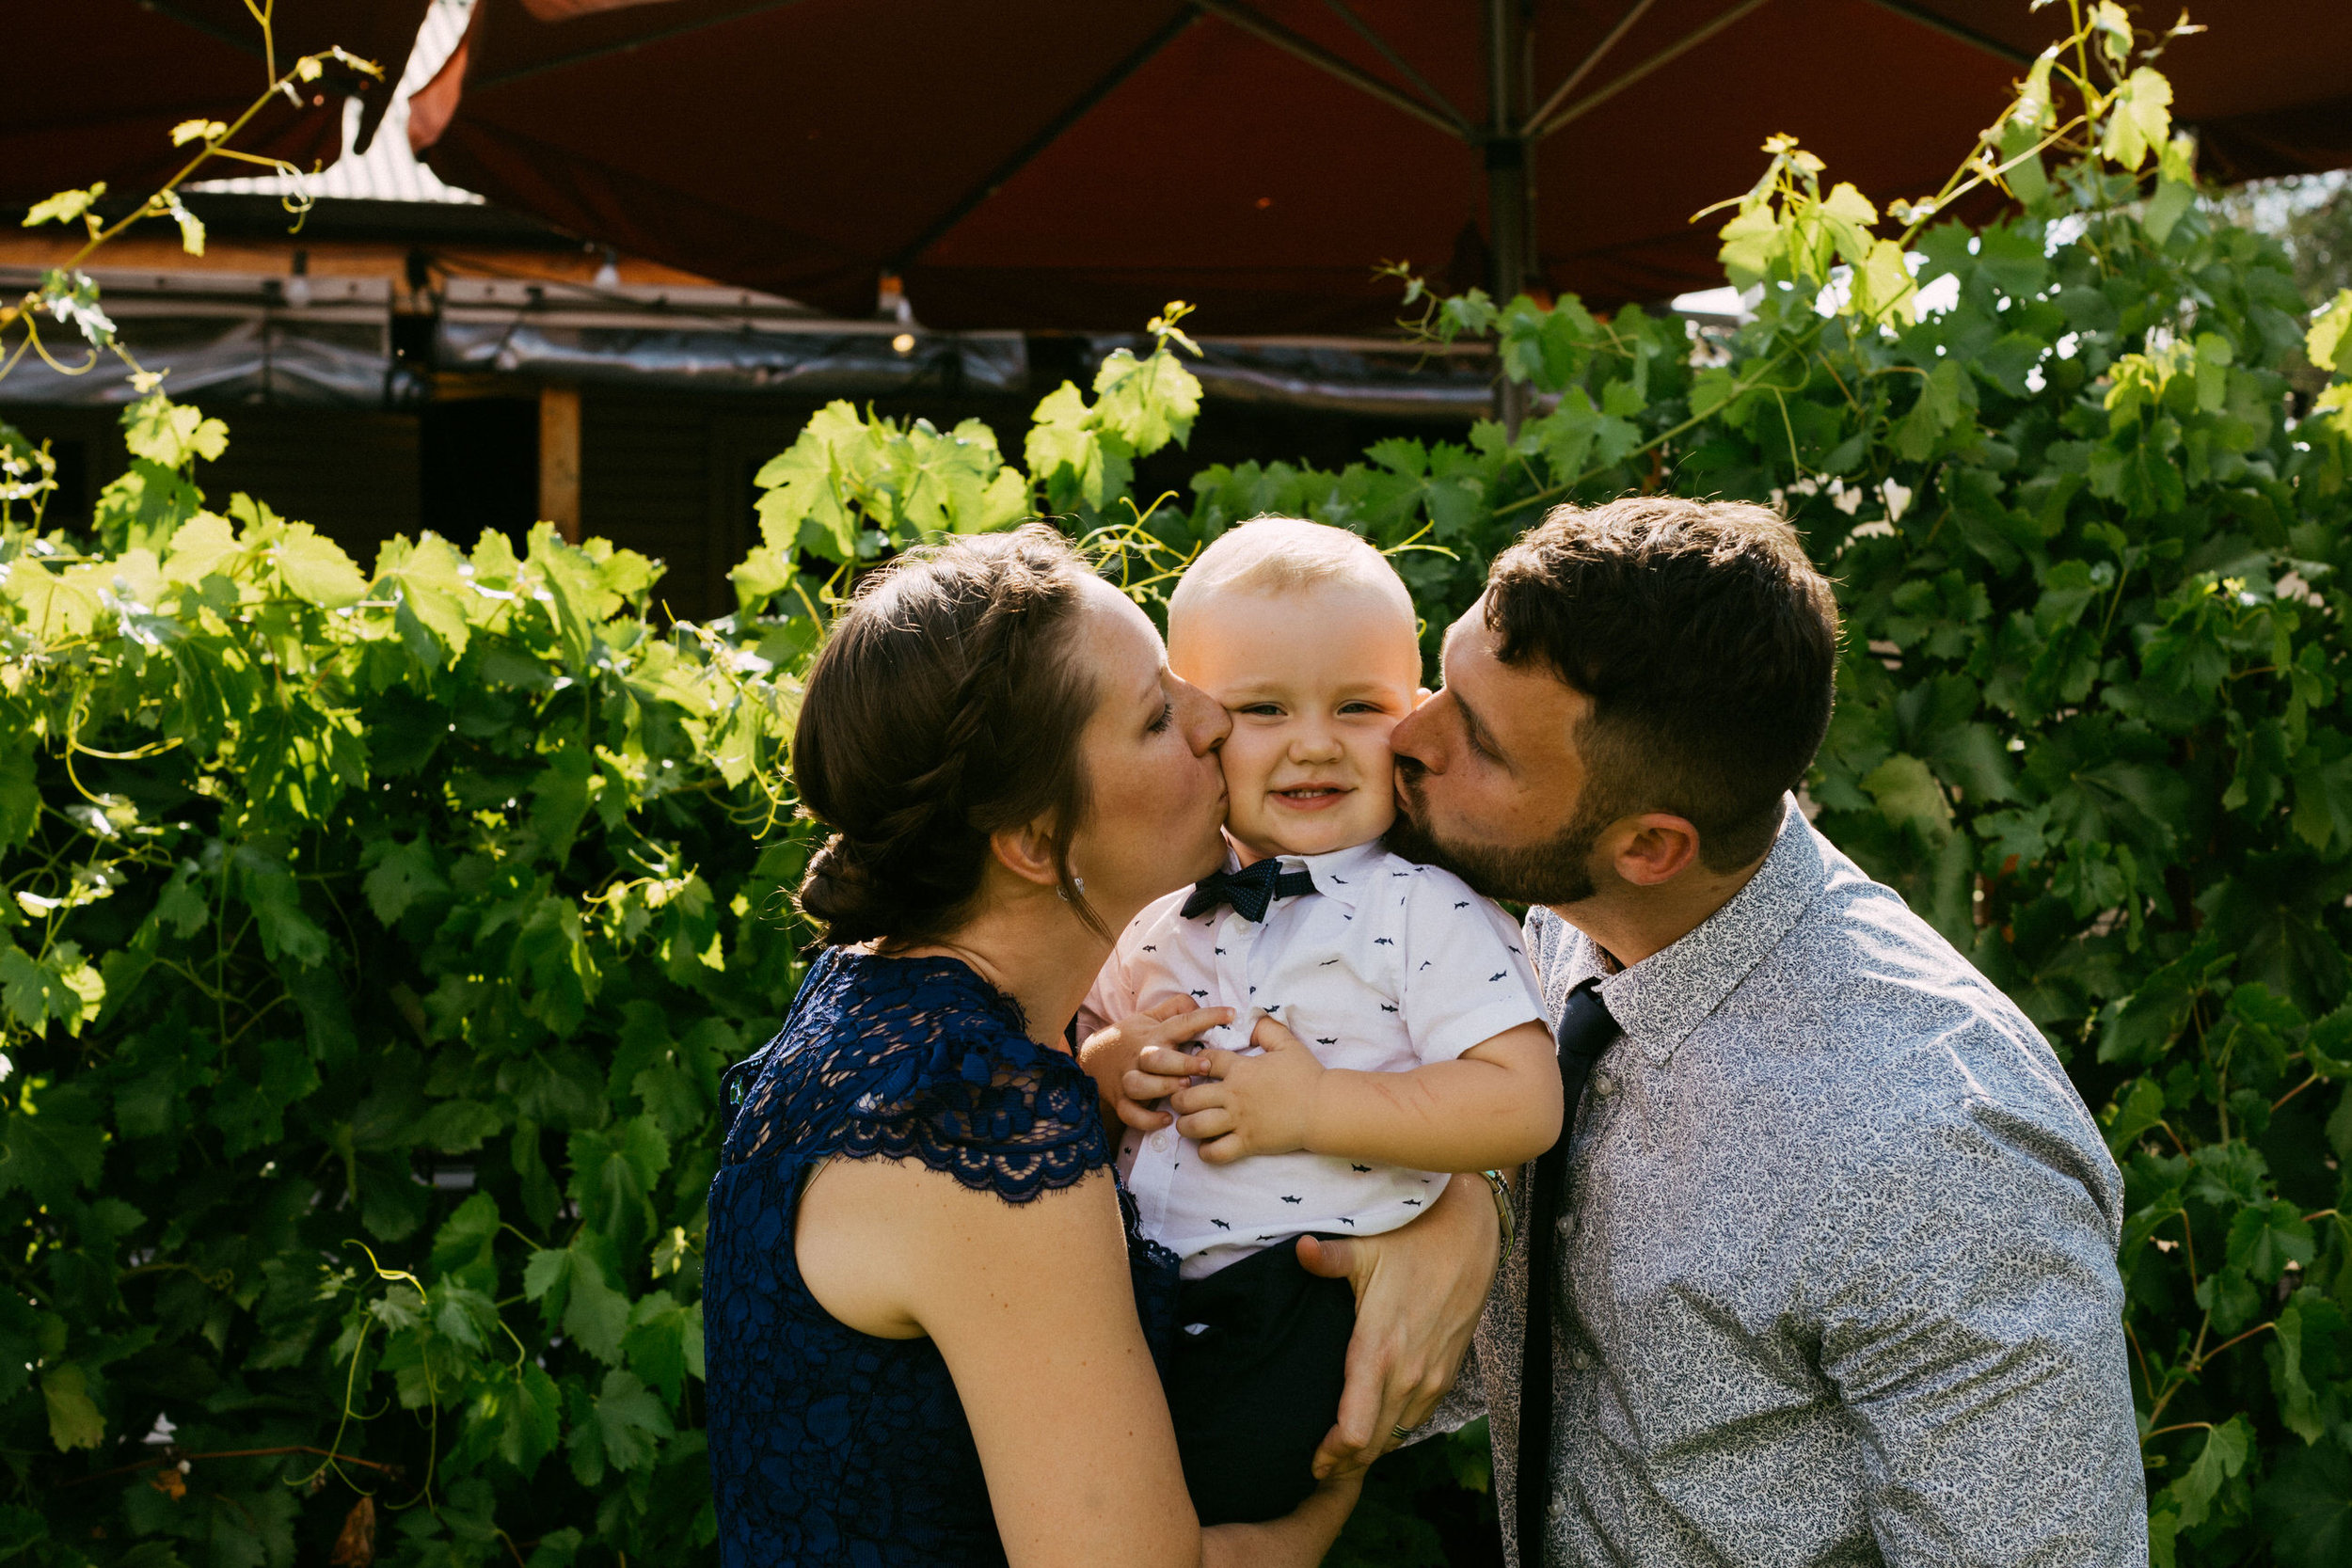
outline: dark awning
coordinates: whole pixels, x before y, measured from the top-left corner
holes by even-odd
[[[774,0],[480,0],[460,52],[417,97],[411,129],[444,179],[622,250],[851,315],[873,309],[880,274],[899,274],[918,317],[942,326],[1132,330],[1172,296],[1196,301],[1208,332],[1317,332],[1385,326],[1397,294],[1371,267],[1402,258],[1459,286],[1504,276],[1489,250],[1519,170],[1534,193],[1528,277],[1599,303],[1657,299],[1720,282],[1713,225],[1691,226],[1691,214],[1754,182],[1767,134],[1791,133],[1879,203],[1932,194],[2001,109],[2027,60],[2065,29],[2064,9],[2009,0],[893,0],[889,5],[784,4]],[[2230,180],[2352,164],[2352,5],[2343,0],[2209,0],[2194,8],[2210,31],[2173,40],[2161,60],[2211,174]],[[2178,8],[2150,6],[2138,24],[2166,28]]]
[[[105,181],[117,195],[143,198],[176,174],[196,150],[172,146],[170,131],[187,119],[233,120],[269,87],[262,34],[242,0],[75,0],[8,8],[6,89],[0,91],[0,204],[23,206],[62,189]],[[355,92],[364,99],[363,129],[382,117],[430,0],[301,0],[274,9],[277,58],[281,72],[298,56],[338,45],[384,68],[382,82],[339,70],[311,85],[299,103],[275,99],[231,144],[241,150],[285,160],[305,170],[342,155],[343,102]],[[206,175],[258,172],[215,159],[202,171]]]

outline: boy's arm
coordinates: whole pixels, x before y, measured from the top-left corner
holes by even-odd
[[[1148,1050],[1137,1064],[1147,1073],[1182,1066],[1204,1081],[1176,1091],[1168,1100],[1182,1134],[1200,1142],[1202,1159],[1220,1164],[1257,1154],[1306,1151],[1425,1171],[1463,1171],[1516,1165],[1533,1159],[1556,1142],[1562,1123],[1561,1085],[1551,1037],[1543,1024],[1530,1020],[1480,1042],[1456,1057],[1404,1071],[1327,1070],[1291,1031],[1271,1018],[1259,1019],[1251,1038],[1263,1053],[1248,1058],[1216,1047],[1189,1055]]]

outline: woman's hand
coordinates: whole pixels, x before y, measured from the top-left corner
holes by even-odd
[[[1307,1045],[1278,1021],[1261,1016],[1251,1037],[1262,1054],[1248,1056],[1216,1047],[1191,1056],[1196,1083],[1176,1091],[1168,1101],[1177,1115],[1177,1131],[1200,1144],[1200,1158],[1212,1164],[1229,1164],[1252,1155],[1280,1154],[1311,1148],[1315,1093],[1327,1071]]]
[[[1180,1048],[1210,1029],[1232,1022],[1236,1014],[1229,1007],[1198,1008],[1188,997],[1172,997],[1091,1035],[1079,1048],[1080,1065],[1095,1079],[1101,1095],[1122,1125],[1145,1133],[1167,1126],[1176,1118],[1159,1103],[1186,1081],[1184,1075],[1169,1079],[1139,1070],[1144,1060],[1190,1064],[1194,1058]]]

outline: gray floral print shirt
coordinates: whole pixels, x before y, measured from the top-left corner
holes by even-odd
[[[2038,1030],[1944,940],[1820,835],[1790,802],[1777,844],[1756,877],[1725,908],[1672,947],[1603,981],[1602,996],[1626,1033],[1598,1061],[1575,1130],[1555,1306],[1556,1424],[1547,1565],[2145,1565],[2144,1487],[2120,1313],[2121,1179],[2090,1117]],[[1482,1395],[1489,1410],[1506,1545],[1513,1534],[1520,1329],[1527,1286],[1524,1239],[1504,1265],[1453,1415]],[[1613,968],[1582,935],[1539,908],[1525,926],[1553,1017],[1574,983]]]

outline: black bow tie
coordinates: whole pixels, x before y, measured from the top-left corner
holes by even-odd
[[[1230,904],[1236,913],[1252,922],[1263,922],[1275,899],[1315,893],[1312,877],[1306,871],[1282,871],[1279,860],[1268,858],[1238,871],[1215,873],[1196,883],[1181,912],[1187,919],[1212,911],[1221,905]]]

